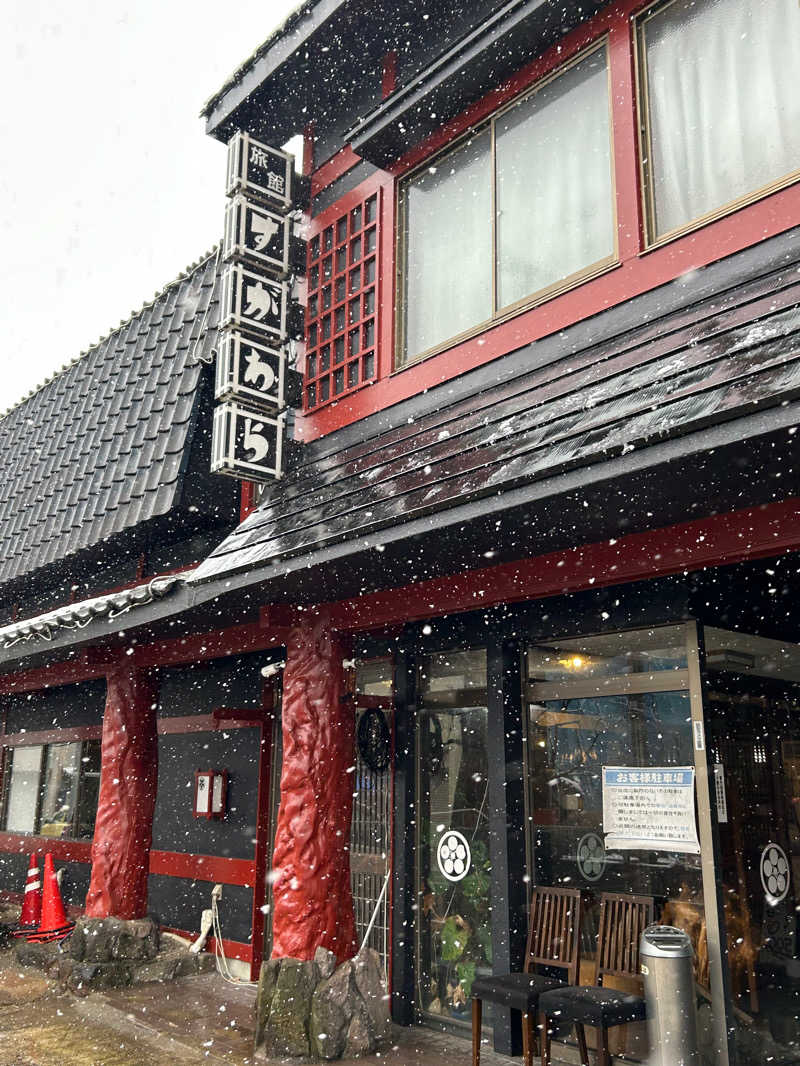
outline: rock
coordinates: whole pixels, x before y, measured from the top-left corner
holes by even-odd
[[[82,917],[78,919],[67,949],[68,953],[73,959],[90,962],[108,962],[116,960],[152,960],[157,956],[159,948],[159,933],[157,924],[150,918],[124,920],[113,917],[98,919]]]
[[[332,952],[320,946],[317,949],[314,956],[314,961],[318,968],[321,979],[326,980],[332,976],[336,968],[336,955]]]
[[[391,1035],[391,1024],[387,992],[383,982],[379,958],[374,950],[368,949],[353,960],[353,968],[356,987],[369,1017],[371,1031],[375,1041],[380,1043],[389,1039]]]
[[[119,920],[116,940],[112,942],[114,953],[113,958],[131,960],[150,960],[155,959],[159,951],[159,930],[157,925],[150,917],[140,919],[124,921]]]
[[[359,1057],[369,1053],[375,1046],[370,1029],[370,1023],[366,1008],[363,1003],[359,1002],[348,1028],[344,1051],[344,1058]]]
[[[312,996],[318,981],[318,972],[314,962],[285,958],[280,960],[280,966],[268,1016],[264,1026],[264,1043],[268,1055],[301,1057],[308,1056],[310,1048],[308,1033]]]
[[[347,1040],[348,1029],[352,1016],[355,996],[352,978],[352,963],[347,960],[328,979],[324,980],[317,986],[312,999],[309,1033],[312,1053],[325,1061],[341,1057]]]
[[[15,958],[18,964],[24,966],[30,966],[48,972],[54,964],[58,963],[60,955],[58,942],[42,943],[29,943],[23,940],[17,940],[14,949]]]
[[[259,977],[256,1004],[256,1018],[255,1047],[258,1048],[263,1042],[266,1024],[270,1011],[281,960],[277,959],[270,959],[262,962]]]
[[[102,990],[129,986],[132,981],[134,967],[131,962],[121,961],[102,963],[83,962],[64,956],[59,961],[59,976],[64,985],[72,991]]]

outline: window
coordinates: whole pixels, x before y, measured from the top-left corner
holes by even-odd
[[[616,252],[607,50],[604,41],[506,108],[453,150],[426,165],[406,182],[400,194],[400,263],[402,296],[398,364],[408,363],[493,320],[589,276],[614,262]]]
[[[326,226],[308,242],[308,288],[306,326],[306,363],[303,394],[305,411],[316,409],[373,380],[376,375],[376,338],[378,211],[378,194],[373,194]]]
[[[644,171],[649,241],[654,242],[796,179],[800,162],[800,7],[796,0],[771,0],[767,3],[754,3],[750,0],[674,0],[649,11],[639,23],[639,55]]]
[[[93,835],[99,789],[100,771],[100,743],[97,739],[73,743],[21,746],[6,749],[3,827],[8,832],[31,833],[53,838],[90,839]]]

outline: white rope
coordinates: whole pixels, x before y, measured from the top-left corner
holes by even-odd
[[[224,951],[218,907],[218,894],[212,891],[212,928],[215,944],[215,954],[217,973],[228,983],[235,986],[246,986],[251,987],[251,981],[238,978],[232,974]]]

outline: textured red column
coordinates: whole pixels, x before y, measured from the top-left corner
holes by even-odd
[[[354,709],[345,699],[343,661],[347,650],[325,613],[310,613],[307,619],[290,630],[284,676],[282,713],[283,761],[280,802],[273,861],[274,873],[273,956],[310,960],[320,945],[334,952],[340,962],[353,956],[357,948],[350,877],[349,843],[354,781]]]
[[[92,852],[92,871],[85,909],[86,916],[100,918],[112,916],[125,919],[145,917],[147,910],[147,882],[157,784],[156,692],[153,684],[144,671],[118,669],[108,676],[101,749],[101,780]]]

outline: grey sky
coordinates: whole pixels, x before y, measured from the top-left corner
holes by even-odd
[[[2,344],[0,384],[0,413],[120,323],[220,238],[224,213],[224,146],[206,136],[198,114],[203,103],[296,5],[296,0],[239,0],[235,5],[203,0],[139,0],[135,5],[109,0],[6,0],[0,42],[0,144],[0,233],[3,249],[0,273]]]

